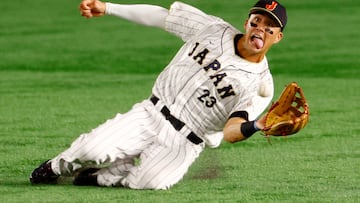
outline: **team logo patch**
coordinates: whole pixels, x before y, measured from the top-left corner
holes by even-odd
[[[265,6],[267,10],[271,11],[275,10],[276,6],[277,8],[278,3],[274,1],[273,0],[271,4],[266,4],[266,6]]]

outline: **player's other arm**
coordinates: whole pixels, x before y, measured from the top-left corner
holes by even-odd
[[[104,14],[111,15],[128,20],[129,21],[148,26],[158,27],[164,29],[165,25],[165,19],[168,14],[168,9],[158,6],[154,5],[142,4],[135,4],[127,5],[104,2],[97,0],[82,0],[79,7],[81,15],[87,18],[103,16]]]
[[[224,140],[228,142],[233,143],[245,140],[251,136],[257,131],[261,129],[263,129],[264,123],[264,117],[262,117],[258,120],[252,121],[248,121],[244,118],[240,117],[231,117],[227,122],[223,130],[224,138]]]

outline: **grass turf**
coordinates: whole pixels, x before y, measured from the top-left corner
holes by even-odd
[[[55,2],[25,0],[20,2],[8,1],[2,3],[0,39],[0,188],[3,202],[179,202],[355,202],[360,198],[359,160],[360,156],[359,140],[360,128],[357,124],[359,117],[360,86],[358,65],[360,61],[358,54],[359,41],[352,40],[360,34],[353,27],[359,23],[359,12],[350,0],[341,1],[341,8],[335,0],[327,1],[327,7],[322,7],[322,3],[310,0],[287,2],[289,21],[284,40],[273,48],[268,56],[276,84],[276,95],[280,94],[281,90],[286,83],[296,80],[303,87],[311,109],[311,118],[307,127],[298,134],[287,138],[272,138],[271,145],[259,134],[244,142],[235,144],[224,143],[220,148],[206,150],[181,182],[168,191],[139,191],[117,188],[75,187],[68,183],[52,186],[31,186],[28,181],[29,174],[38,164],[64,150],[79,134],[90,130],[119,112],[125,112],[132,104],[149,96],[153,81],[181,44],[179,40],[160,30],[139,26],[111,17],[88,20],[80,18],[77,11],[78,2],[59,1]],[[220,2],[187,1],[210,13],[221,16],[240,28],[248,8],[254,2],[225,0]],[[161,0],[136,2],[160,4],[167,7],[172,1]]]

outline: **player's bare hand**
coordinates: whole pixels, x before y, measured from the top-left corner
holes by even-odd
[[[106,8],[105,3],[98,0],[82,0],[82,2],[80,4],[79,8],[81,15],[87,18],[95,17],[99,17],[105,15],[105,10]]]

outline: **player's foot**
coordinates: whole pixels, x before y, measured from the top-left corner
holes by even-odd
[[[89,168],[87,169],[86,169],[77,174],[74,179],[73,184],[79,186],[99,186],[98,182],[97,181],[97,176],[95,173],[100,169],[96,168]]]
[[[59,176],[55,174],[52,170],[51,166],[51,162],[48,161],[50,160],[47,160],[34,170],[30,176],[30,182],[33,184],[56,184]]]

